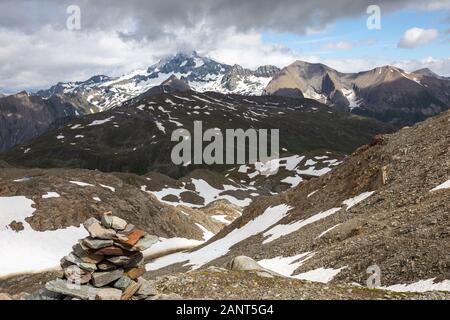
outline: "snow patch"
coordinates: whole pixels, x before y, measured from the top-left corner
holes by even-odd
[[[313,223],[332,215],[342,209],[340,208],[333,208],[324,212],[321,212],[306,219],[297,221],[286,225],[279,224],[267,231],[263,235],[268,238],[263,241],[263,244],[265,244],[275,240],[279,238],[290,234],[297,231],[306,226]]]
[[[436,187],[429,191],[431,191],[431,192],[444,189],[449,189],[450,187],[450,180],[447,180],[447,181]]]
[[[346,209],[347,211],[354,206],[363,201],[369,197],[375,192],[373,191],[369,192],[365,192],[353,198],[348,199],[344,201],[343,200],[343,205],[346,205]]]
[[[41,197],[44,199],[54,198],[58,198],[61,196],[56,192],[47,192],[46,194]]]
[[[284,204],[267,208],[263,213],[240,228],[234,229],[223,237],[212,242],[196,251],[190,252],[182,252],[160,258],[146,265],[148,271],[153,270],[157,270],[176,263],[187,262],[183,265],[189,266],[193,269],[197,269],[211,261],[224,255],[236,244],[252,236],[259,234],[285,217],[286,215],[292,208]]]

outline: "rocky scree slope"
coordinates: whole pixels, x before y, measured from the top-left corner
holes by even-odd
[[[450,236],[449,214],[450,210],[450,113],[446,112],[410,128],[405,128],[394,134],[379,136],[370,144],[360,148],[339,166],[329,173],[301,184],[297,187],[277,196],[260,198],[245,210],[243,215],[200,248],[192,251],[158,259],[146,265],[150,275],[159,275],[194,268],[204,268],[211,265],[224,266],[233,256],[244,255],[252,257],[265,267],[289,277],[326,282],[365,284],[368,277],[366,271],[369,266],[376,265],[381,269],[381,286],[398,290],[424,290],[449,290],[450,268],[449,262]],[[225,249],[216,254],[213,249],[220,247]]]

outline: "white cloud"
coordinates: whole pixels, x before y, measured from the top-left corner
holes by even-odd
[[[290,63],[296,59],[295,54],[289,49],[281,45],[267,44],[263,42],[261,35],[255,32],[238,32],[232,28],[222,31],[220,38],[200,24],[198,29],[180,29],[169,35],[156,38],[152,40],[139,40],[125,39],[115,32],[98,31],[84,32],[74,32],[66,30],[58,30],[48,26],[34,33],[27,33],[16,30],[0,29],[0,90],[6,92],[16,92],[24,89],[29,90],[48,87],[62,81],[76,81],[85,80],[94,75],[102,74],[110,76],[116,76],[124,74],[136,69],[142,69],[150,66],[163,56],[175,53],[182,50],[196,50],[201,54],[206,55],[221,62],[232,64],[238,63],[251,69],[264,64],[272,64],[282,67]]]
[[[353,48],[353,42],[347,41],[340,41],[336,42],[329,42],[323,45],[325,46],[321,47],[324,49],[349,49]]]
[[[390,65],[400,68],[408,72],[411,72],[423,68],[428,68],[439,75],[446,76],[450,76],[450,58],[444,58],[440,59],[431,57],[427,57],[423,59],[397,60],[394,60],[387,58],[363,57],[359,58],[330,58],[322,59],[319,57],[308,57],[303,60],[314,63],[321,62],[341,72],[356,72],[368,70],[381,66]]]
[[[435,29],[431,29],[411,28],[405,32],[403,36],[400,40],[398,44],[398,48],[409,48],[409,49],[432,42],[438,37],[438,31]]]

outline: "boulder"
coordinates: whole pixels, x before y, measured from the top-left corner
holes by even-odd
[[[255,271],[261,276],[281,276],[281,275],[271,270],[265,268],[260,265],[253,259],[249,257],[245,256],[239,256],[232,259],[232,260],[230,264],[230,269],[234,271]]]

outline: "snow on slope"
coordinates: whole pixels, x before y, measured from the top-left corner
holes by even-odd
[[[29,224],[24,219],[31,216],[35,210],[33,207],[34,202],[26,197],[19,196],[17,197],[0,197],[0,258],[0,276],[29,272],[36,272],[52,268],[57,267],[61,258],[71,251],[72,245],[82,238],[88,235],[85,229],[80,227],[73,227],[52,231],[39,232],[33,230]],[[24,230],[17,232],[8,227],[13,221],[23,224]]]
[[[450,188],[450,180],[447,180],[447,181],[436,187],[431,190],[431,191],[435,191],[439,190],[448,189]]]
[[[140,190],[154,195],[161,202],[172,205],[183,205],[194,208],[204,207],[214,201],[224,199],[240,207],[247,207],[252,201],[249,197],[242,200],[236,198],[230,195],[224,194],[226,191],[249,190],[255,189],[250,187],[248,188],[244,187],[240,188],[229,185],[223,185],[224,190],[216,189],[207,182],[201,179],[190,179],[196,190],[187,189],[185,186],[187,184],[183,182],[183,186],[179,188],[168,187],[164,188],[159,191],[147,191],[146,186],[142,186]],[[165,196],[172,195],[179,197],[184,192],[193,192],[200,197],[204,199],[204,204],[200,205],[194,204],[180,200],[176,203],[164,200]]]
[[[198,250],[191,252],[182,252],[160,258],[146,265],[147,271],[157,270],[176,263],[187,262],[183,265],[189,266],[193,269],[197,269],[211,261],[224,255],[236,244],[254,235],[257,235],[281,220],[292,208],[283,204],[274,207],[270,207],[265,210],[264,213],[252,220],[242,227],[235,229],[226,235],[224,237],[212,242]]]
[[[101,111],[109,109],[119,105],[126,101],[144,93],[153,87],[157,86],[174,75],[188,83],[193,90],[201,92],[213,91],[227,94],[231,93],[247,95],[261,95],[272,78],[269,74],[243,69],[243,73],[230,75],[231,66],[219,63],[211,59],[199,56],[196,52],[186,54],[181,53],[162,60],[146,69],[136,70],[125,75],[115,78],[103,76],[95,76],[86,81],[78,82],[60,83],[47,90],[40,90],[37,94],[47,98],[54,94],[78,94],[84,96],[88,102],[95,106]],[[272,71],[276,71],[274,66]]]
[[[264,233],[264,237],[269,237],[262,242],[265,244],[292,233],[297,231],[306,226],[312,223],[316,222],[329,216],[341,210],[340,206],[339,208],[333,208],[324,212],[321,212],[306,219],[297,221],[293,223],[286,225],[282,225],[280,224],[275,226],[271,229]]]

